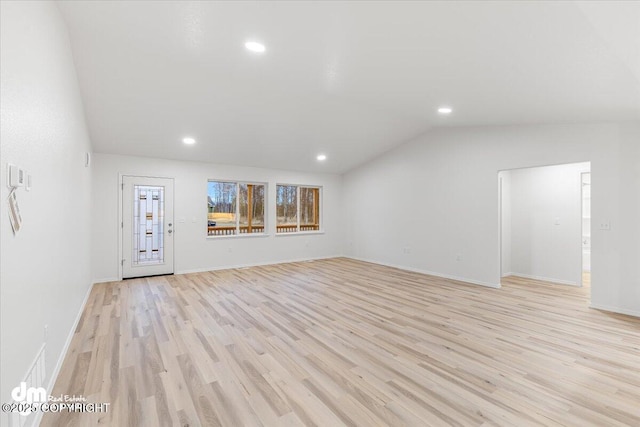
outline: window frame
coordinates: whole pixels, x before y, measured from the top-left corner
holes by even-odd
[[[269,228],[268,214],[269,210],[268,199],[268,192],[269,186],[267,182],[254,181],[248,180],[215,179],[214,179],[207,179],[207,197],[209,196],[208,189],[208,184],[212,182],[218,182],[235,184],[236,190],[236,209],[235,234],[211,235],[209,233],[208,218],[208,211],[207,214],[207,232],[206,239],[212,239],[237,238],[256,237],[264,237],[269,236],[268,232]],[[264,186],[264,223],[262,232],[250,233],[240,233],[240,184],[256,186]]]
[[[324,207],[323,198],[323,186],[319,185],[299,184],[284,183],[280,182],[275,184],[276,198],[274,202],[274,209],[275,235],[278,236],[300,235],[309,234],[324,234],[323,207]],[[296,198],[297,202],[296,209],[296,226],[297,230],[292,232],[278,232],[278,211],[277,192],[279,186],[291,186],[296,187]],[[318,191],[318,206],[317,213],[318,219],[317,230],[301,230],[301,220],[301,203],[300,190],[301,188],[314,189]]]

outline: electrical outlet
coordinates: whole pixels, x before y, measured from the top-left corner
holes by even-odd
[[[601,221],[599,226],[600,230],[609,231],[611,230],[611,224],[609,220],[605,220]]]

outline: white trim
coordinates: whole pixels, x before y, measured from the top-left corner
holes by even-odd
[[[118,175],[118,200],[117,207],[118,211],[117,213],[118,219],[117,224],[122,225],[119,227],[117,227],[118,247],[118,256],[117,260],[118,270],[118,280],[122,280],[123,276],[123,267],[122,263],[123,255],[123,218],[124,216],[122,211],[123,209],[123,193],[124,174],[120,173]]]
[[[605,305],[591,303],[589,307],[593,309],[601,310],[620,314],[632,316],[640,318],[640,311],[627,309],[616,307]]]
[[[359,257],[345,255],[344,257],[356,260],[385,266],[418,273],[437,277],[466,283],[476,285],[497,289],[501,288],[501,284],[495,284],[451,275],[405,266],[377,261]]]
[[[325,234],[325,230],[319,230],[317,231],[299,231],[295,232],[277,233],[275,235],[276,237],[289,236],[311,235],[320,235]]]
[[[63,363],[68,351],[78,325],[83,314],[95,283],[92,283],[89,287],[76,317],[73,323],[58,359],[56,365],[52,371],[48,384],[45,388],[50,395],[54,387]],[[36,426],[39,425],[44,414],[41,410],[37,412],[32,425]]]
[[[176,274],[183,274],[198,273],[212,271],[235,269],[262,266],[283,264],[290,263],[321,260],[344,257],[343,255],[330,255],[332,256],[311,257],[270,262],[264,262],[244,264],[238,264],[226,266],[210,267],[196,269],[182,270],[176,272]]]
[[[504,265],[503,264],[503,220],[503,176],[501,176],[501,171],[498,171],[497,175],[498,179],[498,243],[499,241],[498,250],[498,263],[499,271],[501,275],[500,278],[504,277],[503,272]]]
[[[589,161],[589,166],[588,170],[580,171],[580,181],[579,185],[580,189],[580,201],[581,205],[580,212],[580,265],[581,277],[580,286],[584,285],[583,284],[583,276],[584,268],[585,250],[583,245],[584,233],[584,203],[585,200],[584,195],[584,175],[589,173],[589,178],[591,178],[591,164]],[[589,219],[589,237],[592,233],[592,226],[591,213]],[[591,264],[591,249],[589,249],[589,267]],[[591,188],[589,188],[589,199],[591,199]]]
[[[275,187],[276,191],[275,206],[276,213],[275,217],[276,231],[275,235],[296,234],[324,234],[323,224],[324,226],[324,193],[323,186],[319,185],[291,184],[276,182]],[[320,230],[318,231],[299,231],[288,233],[277,233],[277,192],[278,186],[295,186],[296,190],[297,206],[296,204],[297,229],[300,230],[301,223],[300,206],[300,189],[305,188],[318,189],[319,193],[318,197],[319,209],[319,214],[318,223]]]
[[[249,238],[253,238],[268,237],[271,235],[267,233],[240,233],[242,234],[226,235],[221,235],[217,236],[213,235],[209,236],[206,236],[206,239],[211,240],[226,239]]]
[[[94,279],[91,285],[94,285],[100,283],[104,283],[121,281],[123,279],[120,279],[116,277],[113,277],[109,278]]]
[[[558,279],[525,274],[515,272],[511,272],[509,275],[523,278],[528,279],[536,280],[540,281],[551,282],[555,284],[568,285],[570,286],[581,287],[581,283],[577,282]]]

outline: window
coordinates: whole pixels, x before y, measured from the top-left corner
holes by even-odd
[[[208,236],[223,236],[245,234],[254,234],[265,233],[265,184],[248,183],[240,182],[208,181],[208,211],[207,232]]]
[[[277,185],[276,192],[276,203],[277,233],[292,233],[302,231],[320,231],[320,188],[289,185]]]

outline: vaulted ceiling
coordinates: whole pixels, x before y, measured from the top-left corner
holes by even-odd
[[[59,1],[60,9],[67,23],[93,145],[96,152],[124,154],[308,171],[343,172],[434,127],[599,121],[640,120],[640,2],[367,2],[311,2]],[[258,54],[246,50],[243,44],[251,39],[266,44],[266,53]],[[437,108],[446,104],[454,109],[449,116],[438,115]],[[188,135],[198,140],[194,146],[185,146],[181,140]],[[326,162],[315,161],[318,153],[327,154]]]

